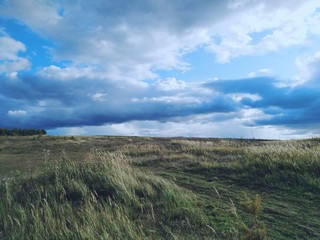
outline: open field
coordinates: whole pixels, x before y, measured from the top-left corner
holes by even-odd
[[[40,137],[0,137],[0,239],[320,239],[320,139],[292,141],[270,141],[235,139],[155,138],[133,137],[63,137],[44,136]]]

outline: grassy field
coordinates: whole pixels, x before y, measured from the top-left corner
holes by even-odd
[[[234,139],[156,138],[132,137],[63,137],[43,136],[41,137],[0,137],[0,239],[320,239],[320,139],[289,141],[270,141]]]

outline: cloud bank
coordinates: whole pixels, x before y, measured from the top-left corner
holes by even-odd
[[[0,2],[0,21],[12,21],[12,25],[0,27],[0,115],[1,127],[41,128],[48,129],[66,128],[75,129],[79,127],[104,125],[111,126],[130,126],[126,132],[143,133],[143,121],[154,133],[165,132],[163,128],[183,123],[195,126],[204,133],[215,124],[223,126],[230,124],[236,128],[281,127],[291,131],[301,131],[318,134],[320,115],[319,66],[320,62],[318,41],[320,37],[320,2],[315,0],[307,1],[298,0],[290,1],[243,0],[215,1],[168,0],[152,1],[147,0],[131,1],[97,0],[93,1],[5,0]],[[273,69],[268,66],[253,70],[247,75],[232,79],[213,80],[201,79],[190,81],[177,77],[175,72],[188,74],[193,68],[192,62],[188,60],[189,56],[201,50],[212,55],[217,64],[228,64],[245,57],[252,58],[267,56],[283,51],[301,51],[310,48],[295,57],[296,74],[289,79],[281,79]],[[49,44],[39,46],[38,50],[27,44],[26,36],[31,33]],[[36,62],[36,57],[41,52],[46,54],[45,66]],[[19,35],[12,29],[24,26],[24,32]],[[184,130],[177,130],[180,135]]]

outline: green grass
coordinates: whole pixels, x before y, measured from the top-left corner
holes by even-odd
[[[108,153],[96,151],[88,155],[85,162],[80,164],[64,160],[57,162],[45,162],[44,170],[31,176],[17,177],[2,181],[0,190],[1,194],[0,228],[2,235],[10,239],[126,239],[164,238],[185,237],[197,238],[210,233],[206,226],[208,222],[205,215],[195,202],[195,197],[191,192],[183,190],[172,183],[168,181],[137,169],[133,169],[126,158],[122,153]]]
[[[54,137],[45,136],[38,139],[30,137],[0,137],[0,239],[320,239],[320,141],[316,139],[296,141],[270,141],[218,139],[150,138],[126,137]]]

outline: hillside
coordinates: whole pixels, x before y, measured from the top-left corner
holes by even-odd
[[[320,239],[320,143],[319,139],[292,141],[271,141],[236,139],[154,138],[132,137],[62,137],[40,136],[38,137],[0,137],[0,239],[247,239]]]

